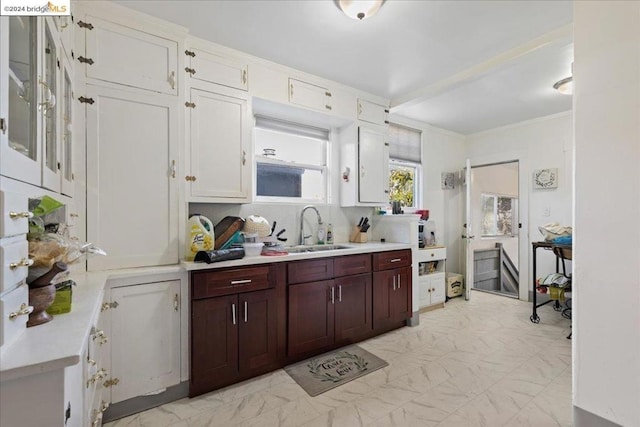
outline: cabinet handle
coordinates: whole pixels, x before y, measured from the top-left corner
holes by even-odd
[[[246,301],[244,301],[244,322],[247,323],[248,321],[248,302]]]
[[[395,259],[391,259],[390,262],[391,263],[399,262],[403,259],[399,258],[393,258]]]
[[[358,102],[358,115],[359,117],[362,113],[362,106],[360,102]]]
[[[396,288],[396,277],[394,274],[393,279],[393,289],[395,292]]]
[[[365,170],[364,166],[361,165],[360,168],[360,176],[363,177],[365,176]]]
[[[110,404],[110,403],[103,401],[101,401],[100,410],[102,412],[104,412],[109,408]]]
[[[340,284],[338,287],[338,301],[341,302],[342,302],[342,287]]]
[[[229,283],[232,285],[245,284],[250,283],[253,281],[250,279],[246,279],[242,280],[233,280]]]
[[[171,71],[169,75],[168,81],[169,81],[171,88],[171,89],[175,89],[176,85],[175,75],[175,71]]]
[[[171,177],[174,178],[176,177],[176,161],[174,160],[172,160],[171,165]]]
[[[30,267],[35,262],[31,259],[27,258],[22,258],[21,260],[17,262],[13,262],[9,264],[9,268],[10,270],[14,270],[20,267]]]
[[[430,289],[434,292],[437,290],[434,288]]]
[[[103,416],[102,412],[98,412],[95,414],[95,418],[92,424],[90,425],[93,427],[98,427],[102,425],[102,422]]]
[[[293,93],[294,95],[293,89],[294,87],[292,83],[290,85],[290,100],[293,99]]]
[[[19,311],[9,313],[8,317],[11,321],[12,320],[22,315],[28,315],[33,312],[34,308],[35,307],[29,306],[25,303],[22,303],[18,310]]]
[[[397,284],[398,282],[397,289],[399,289],[401,288],[401,275],[399,274],[396,276],[398,277]]]
[[[7,130],[7,120],[4,118],[0,118],[0,130],[1,130],[3,134],[5,134]]]
[[[173,303],[174,307],[174,309],[177,313],[179,310],[179,297],[177,293],[175,294],[174,295]]]
[[[242,76],[242,80],[243,84],[245,84],[246,86],[247,80],[247,70],[243,70]]]
[[[26,218],[28,219],[33,218],[33,213],[31,212],[18,212],[10,211],[9,214],[10,219],[17,219]]]
[[[93,359],[89,359],[88,358],[87,363],[92,366],[96,366],[97,362]]]
[[[431,293],[432,291],[431,287],[429,290],[428,288],[428,292]]]
[[[335,304],[335,288],[333,287],[331,287],[331,303],[334,304]]]
[[[246,163],[246,152],[247,151],[243,150],[242,163],[243,167]]]
[[[55,107],[56,103],[55,95],[52,92],[50,88],[46,82],[40,79],[39,78],[38,83],[45,87],[46,95],[44,101],[38,104],[38,110],[47,112]]]
[[[328,110],[332,110],[332,107],[329,105],[325,105],[325,108]]]
[[[233,325],[236,325],[236,308],[235,303],[232,303],[232,321]]]

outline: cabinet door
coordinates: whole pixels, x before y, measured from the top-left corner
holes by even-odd
[[[190,143],[190,175],[186,178],[189,183],[191,197],[223,198],[235,202],[247,201],[249,196],[250,169],[251,171],[247,111],[247,100],[193,89],[191,89],[191,103],[195,104],[190,113]]]
[[[239,294],[239,357],[240,371],[242,375],[250,374],[277,362],[277,321],[276,290],[266,290]]]
[[[328,112],[332,110],[331,101],[332,93],[326,88],[322,87],[290,78],[289,81],[289,101],[294,104],[309,108]]]
[[[446,294],[446,290],[445,273],[435,273],[431,279],[431,304],[441,303],[445,301]]]
[[[85,21],[92,25],[93,29],[85,31],[86,43],[86,50],[84,64],[86,77],[168,94],[177,95],[177,56],[178,42],[130,28],[92,16],[88,15]]]
[[[112,402],[118,402],[178,384],[180,380],[180,280],[176,280],[113,288],[111,292],[112,302],[117,302],[117,306],[112,314],[111,366],[113,377],[120,379],[118,385],[112,388]]]
[[[248,90],[248,65],[240,61],[196,49],[192,49],[189,53],[192,72],[187,74],[194,79],[218,84],[242,90]]]
[[[92,165],[87,171],[87,239],[107,252],[108,256],[90,258],[87,263],[90,270],[174,264],[178,262],[178,208],[177,183],[172,165],[177,158],[178,124],[178,100],[171,96],[129,92],[87,84],[87,92],[84,96],[94,100],[92,104],[86,103],[87,127],[87,164]]]
[[[334,321],[335,293],[333,280],[298,284],[289,286],[288,341],[288,356],[296,356],[311,352],[333,344],[334,340]]]
[[[389,111],[387,107],[364,100],[358,98],[358,119],[360,120],[379,125],[386,125],[389,123],[388,118]]]
[[[389,201],[389,175],[388,171],[389,155],[389,149],[385,133],[363,127],[359,127],[359,143],[358,147],[359,155],[359,201],[363,203],[383,203],[387,204]]]
[[[43,98],[38,107],[42,117],[42,133],[43,152],[42,175],[42,186],[53,191],[59,191],[61,182],[60,176],[58,119],[60,90],[59,78],[61,66],[61,51],[58,40],[58,35],[52,18],[48,17],[43,22],[42,36],[41,63],[42,69],[38,84],[44,92]]]
[[[391,270],[380,271],[373,273],[373,328],[376,330],[382,330],[396,328],[404,325],[406,319],[410,318],[411,308],[411,269],[408,267]]]
[[[371,332],[372,328],[371,305],[372,307],[372,277],[370,273],[367,273],[358,275],[341,277],[335,280],[335,341],[341,343],[356,342]]]
[[[38,37],[37,17],[7,17],[0,20],[0,171],[2,175],[36,185],[41,185],[41,160],[42,156],[37,137],[41,116],[38,112],[39,97],[37,59]]]
[[[238,300],[237,295],[226,296],[192,301],[191,311],[191,360],[190,389],[189,393],[191,397],[214,389],[222,385],[230,383],[239,376],[238,351]]]

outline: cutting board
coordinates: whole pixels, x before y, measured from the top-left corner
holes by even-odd
[[[233,237],[234,233],[241,230],[244,224],[244,220],[242,218],[233,216],[228,216],[224,218],[214,226],[215,244],[215,249],[220,249],[227,241]]]

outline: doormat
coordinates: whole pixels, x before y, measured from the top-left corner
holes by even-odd
[[[387,362],[357,346],[353,345],[313,358],[288,366],[284,369],[309,395],[313,397],[384,367],[389,366]]]

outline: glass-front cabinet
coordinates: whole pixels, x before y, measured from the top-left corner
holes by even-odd
[[[73,174],[71,170],[72,64],[64,55],[61,36],[53,19],[49,17],[0,17],[0,174],[11,178],[70,195]]]

